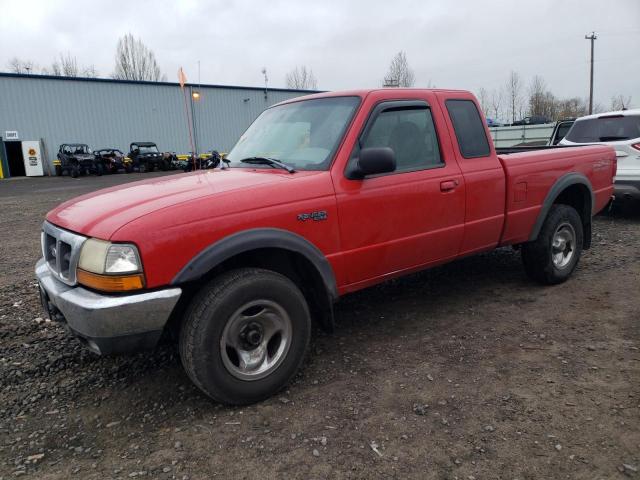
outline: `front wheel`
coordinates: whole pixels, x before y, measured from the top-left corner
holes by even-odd
[[[254,403],[273,395],[288,383],[301,365],[309,342],[311,327],[309,310],[303,294],[293,282],[283,275],[264,269],[244,268],[228,272],[212,280],[196,295],[187,311],[180,334],[179,346],[182,362],[189,377],[202,391],[215,400],[227,404],[240,405]]]
[[[544,222],[536,240],[523,245],[522,252],[522,257],[526,273],[533,279],[541,283],[550,285],[561,283],[567,280],[577,266],[581,255],[583,244],[583,227],[581,219],[578,213],[574,208],[567,205],[558,204],[552,206]]]

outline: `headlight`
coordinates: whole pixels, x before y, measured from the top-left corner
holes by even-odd
[[[117,244],[97,239],[89,239],[83,243],[78,265],[77,278],[80,284],[99,290],[112,292],[134,290],[144,288],[144,278],[141,260],[136,246],[131,244]]]

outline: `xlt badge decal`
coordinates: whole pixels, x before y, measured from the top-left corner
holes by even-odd
[[[303,221],[303,222],[308,220],[319,221],[327,220],[328,215],[326,211],[322,210],[320,211],[316,211],[308,213],[302,213],[298,214],[297,218],[299,221]]]

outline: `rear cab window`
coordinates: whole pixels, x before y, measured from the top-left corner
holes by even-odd
[[[461,153],[464,158],[473,158],[489,156],[491,151],[483,122],[474,102],[470,100],[460,99],[449,99],[444,102],[452,122],[459,147]]]
[[[570,141],[576,143],[589,143],[600,142],[623,141],[640,138],[640,115],[603,115],[599,117],[577,120],[565,138]]]

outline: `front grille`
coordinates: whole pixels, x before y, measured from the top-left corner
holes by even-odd
[[[43,256],[51,272],[59,279],[63,282],[69,285],[76,285],[76,269],[79,259],[81,247],[86,238],[55,226],[48,222],[44,222],[42,229],[42,237],[41,239]]]

